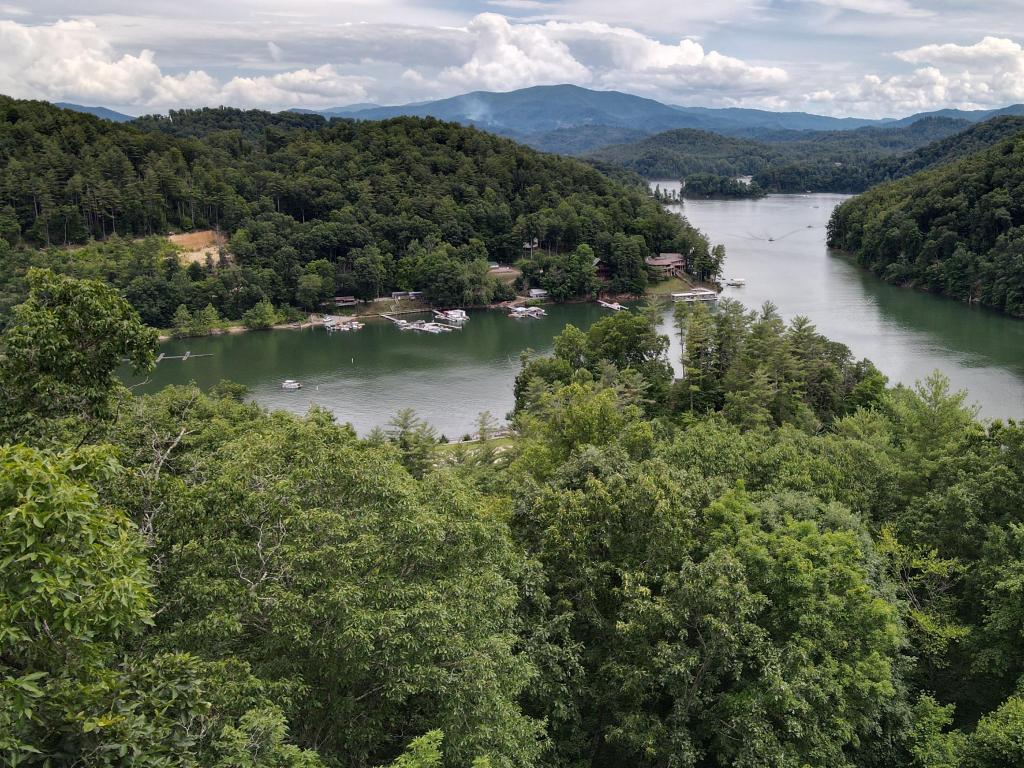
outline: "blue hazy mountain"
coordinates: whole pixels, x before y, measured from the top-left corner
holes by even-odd
[[[86,106],[70,103],[62,102],[58,102],[54,105],[61,108],[83,113],[91,114],[97,117],[115,122],[127,122],[133,120],[133,116],[128,115],[100,106]]]
[[[978,122],[999,114],[1023,114],[1023,105],[994,110],[971,112],[948,110],[920,114],[899,120],[890,119],[839,118],[802,112],[776,112],[754,109],[673,106],[651,99],[615,91],[598,91],[572,85],[532,86],[509,92],[477,91],[444,99],[394,106],[362,107],[355,105],[319,111],[323,116],[373,120],[406,115],[426,116],[473,125],[485,130],[511,137],[543,150],[579,154],[606,145],[627,142],[672,129],[697,129],[729,136],[752,138],[782,131],[844,131],[867,127],[904,127],[927,117],[939,116]]]
[[[984,122],[996,117],[1011,116],[1015,117],[1024,116],[1024,104],[1015,104],[1003,108],[984,110],[973,110],[945,109],[912,115],[894,122],[893,125],[906,125],[917,121],[925,117],[935,116],[968,121],[974,123]]]

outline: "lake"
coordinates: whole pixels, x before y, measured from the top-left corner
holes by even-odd
[[[546,318],[513,320],[500,310],[471,310],[462,330],[436,335],[401,330],[385,319],[369,318],[361,331],[328,333],[321,328],[253,332],[167,341],[159,349],[168,355],[205,354],[209,357],[162,361],[139,391],[151,392],[169,384],[195,382],[205,388],[227,378],[249,386],[254,400],[270,408],[305,413],[313,403],[330,409],[340,421],[351,423],[362,434],[385,423],[399,410],[408,406],[453,440],[472,430],[478,413],[488,410],[502,421],[514,404],[513,387],[523,350],[549,351],[554,337],[570,322],[585,328],[608,312],[591,303],[548,306]],[[302,382],[302,390],[281,390],[281,381],[288,378]],[[423,315],[402,315],[409,319],[427,318]]]
[[[253,332],[166,342],[160,349],[168,355],[209,354],[185,361],[165,359],[137,391],[150,392],[167,385],[193,381],[205,388],[227,378],[248,385],[255,400],[268,407],[304,413],[313,403],[330,409],[340,421],[350,422],[362,434],[385,423],[401,408],[410,407],[451,439],[471,431],[477,414],[485,409],[502,419],[513,405],[513,383],[522,350],[550,351],[552,339],[568,322],[585,328],[608,312],[593,304],[547,306],[548,316],[538,320],[510,319],[501,311],[472,311],[462,331],[436,335],[402,332],[385,320],[370,320],[360,332],[328,334],[321,329]],[[1024,321],[882,283],[825,247],[825,227],[832,209],[845,197],[837,195],[778,195],[754,201],[688,201],[680,208],[692,223],[727,248],[726,276],[746,278],[747,286],[724,291],[753,308],[770,299],[785,318],[805,314],[828,336],[849,345],[856,355],[870,357],[891,380],[911,384],[937,368],[947,373],[955,387],[967,389],[986,417],[1024,417]],[[301,380],[304,389],[285,392],[279,385],[286,378]],[[681,347],[673,332],[670,354],[676,364]],[[667,313],[661,331],[669,334],[671,313]]]
[[[886,284],[852,263],[848,258],[825,248],[825,228],[833,208],[848,196],[819,194],[811,195],[773,195],[757,200],[718,201],[686,200],[682,206],[671,206],[714,240],[727,246],[725,276],[746,278],[745,288],[726,288],[722,294],[742,301],[752,308],[772,300],[786,319],[805,314],[824,335],[848,345],[858,357],[869,357],[891,381],[912,384],[938,368],[947,375],[955,389],[965,389],[984,417],[1024,418],[1024,321],[948,299]],[[663,190],[674,182],[659,181]]]

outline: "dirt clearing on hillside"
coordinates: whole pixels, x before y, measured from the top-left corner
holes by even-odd
[[[226,245],[227,239],[223,234],[212,230],[204,230],[194,232],[178,234],[169,236],[168,240],[183,250],[178,254],[182,264],[197,263],[204,266],[207,261],[207,254],[216,264],[219,257],[219,248]]]

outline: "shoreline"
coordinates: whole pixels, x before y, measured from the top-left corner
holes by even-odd
[[[199,338],[256,331],[281,330],[300,330],[324,326],[327,313],[311,313],[304,321],[276,324],[267,328],[249,328],[240,323],[213,329],[209,333],[196,335],[178,336],[167,333],[160,333],[157,338],[158,343],[163,343],[177,339]],[[668,297],[673,291],[660,292],[648,290],[644,294],[618,293],[599,291],[594,298],[575,298],[562,302],[542,301],[543,304],[569,304],[590,303],[602,298],[618,302],[625,301],[637,301],[652,297]],[[425,306],[388,310],[384,312],[366,312],[331,316],[355,319],[379,318],[385,315],[414,314],[433,312],[434,307]],[[525,296],[516,296],[515,299],[484,305],[465,307],[472,310],[505,310],[539,301]],[[704,285],[701,281],[688,280],[691,286]]]
[[[160,333],[157,338],[158,344],[177,339],[199,338],[256,331],[283,330],[299,330],[324,326],[326,316],[343,317],[358,320],[370,318],[379,318],[385,315],[418,314],[433,312],[435,307],[426,306],[422,307],[387,310],[382,312],[371,312],[340,315],[330,315],[330,313],[311,313],[304,321],[276,324],[266,328],[249,328],[240,323],[214,329],[205,334],[181,336],[165,333]],[[467,309],[490,310],[507,309],[527,303],[531,299],[518,295],[515,299],[493,304],[467,307]]]

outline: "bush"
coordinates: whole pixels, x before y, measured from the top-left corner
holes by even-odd
[[[246,328],[253,329],[264,329],[269,328],[281,321],[281,316],[270,301],[264,299],[245,312],[242,317],[242,321]]]

